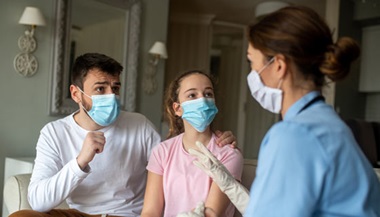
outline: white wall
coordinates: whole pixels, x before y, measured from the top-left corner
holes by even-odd
[[[0,191],[2,196],[4,173],[4,161],[5,157],[26,157],[35,155],[35,147],[39,134],[40,129],[47,123],[60,117],[53,117],[48,115],[49,82],[52,62],[52,41],[54,17],[54,1],[50,0],[20,0],[14,1],[0,0],[0,29],[2,30],[0,44],[0,101]],[[17,23],[25,7],[26,6],[35,6],[40,8],[47,21],[47,26],[37,28],[35,35],[38,41],[38,48],[34,54],[38,58],[39,64],[38,72],[34,76],[29,78],[25,78],[19,75],[13,68],[13,59],[19,51],[17,43],[18,38],[25,31],[25,27]],[[142,0],[143,6],[142,18],[141,45],[140,43],[139,75],[144,70],[147,62],[147,58],[146,53],[155,40],[159,40],[166,41],[169,0]],[[163,79],[163,63],[158,70],[159,90],[156,94],[152,96],[138,95],[139,106],[138,107],[139,111],[148,116],[156,126],[159,126],[161,115],[161,106]],[[0,204],[2,204],[2,197],[0,197]],[[140,82],[137,88],[141,89]]]

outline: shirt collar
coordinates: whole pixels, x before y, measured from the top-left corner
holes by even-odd
[[[305,95],[293,104],[288,110],[284,117],[284,120],[288,120],[291,119],[301,112],[305,106],[316,98],[322,95],[321,94],[319,91],[313,91],[311,92],[310,92]]]

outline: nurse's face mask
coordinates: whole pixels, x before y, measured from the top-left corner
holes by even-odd
[[[104,127],[109,125],[113,123],[117,118],[120,112],[120,105],[118,97],[114,94],[94,95],[90,96],[85,93],[78,87],[79,90],[86,96],[92,99],[92,106],[90,110],[88,111],[85,109],[82,103],[81,104],[82,107],[93,121],[99,125]]]
[[[280,112],[282,105],[283,92],[279,87],[280,86],[282,82],[280,81],[278,88],[273,88],[266,86],[265,85],[262,81],[260,77],[260,75],[266,67],[267,68],[274,60],[274,56],[269,62],[265,64],[263,68],[258,71],[254,70],[252,70],[249,74],[247,78],[248,85],[250,89],[252,95],[255,100],[265,109],[271,112],[276,114],[280,113]]]

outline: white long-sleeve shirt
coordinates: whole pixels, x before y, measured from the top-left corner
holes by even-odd
[[[125,216],[138,216],[141,212],[146,182],[146,167],[152,147],[158,144],[161,140],[159,135],[155,130],[151,122],[142,115],[137,113],[121,112],[117,120],[111,125],[100,130],[104,133],[106,140],[103,152],[96,155],[89,165],[90,171],[83,172],[79,167],[76,160],[88,131],[83,129],[74,121],[73,114],[59,120],[49,123],[41,130],[36,149],[36,157],[28,192],[28,200],[33,209],[41,212],[50,210],[65,200],[71,208],[90,214],[105,214]]]

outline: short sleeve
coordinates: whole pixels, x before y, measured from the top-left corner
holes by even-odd
[[[161,142],[161,138],[160,136],[157,132],[154,126],[149,120],[145,118],[145,127],[144,125],[145,133],[145,142],[147,149],[147,160],[150,159],[151,152],[154,147],[159,145],[158,144]]]
[[[228,150],[227,154],[220,159],[219,159],[222,163],[228,170],[234,178],[240,182],[241,180],[242,173],[243,169],[243,164],[244,162],[243,157],[241,153],[238,149],[235,149],[227,146],[224,148],[228,149]]]
[[[155,146],[152,151],[147,167],[146,167],[148,171],[152,172],[159,175],[163,175],[164,171],[163,162],[164,164],[163,158],[164,158],[161,144],[156,146]]]

